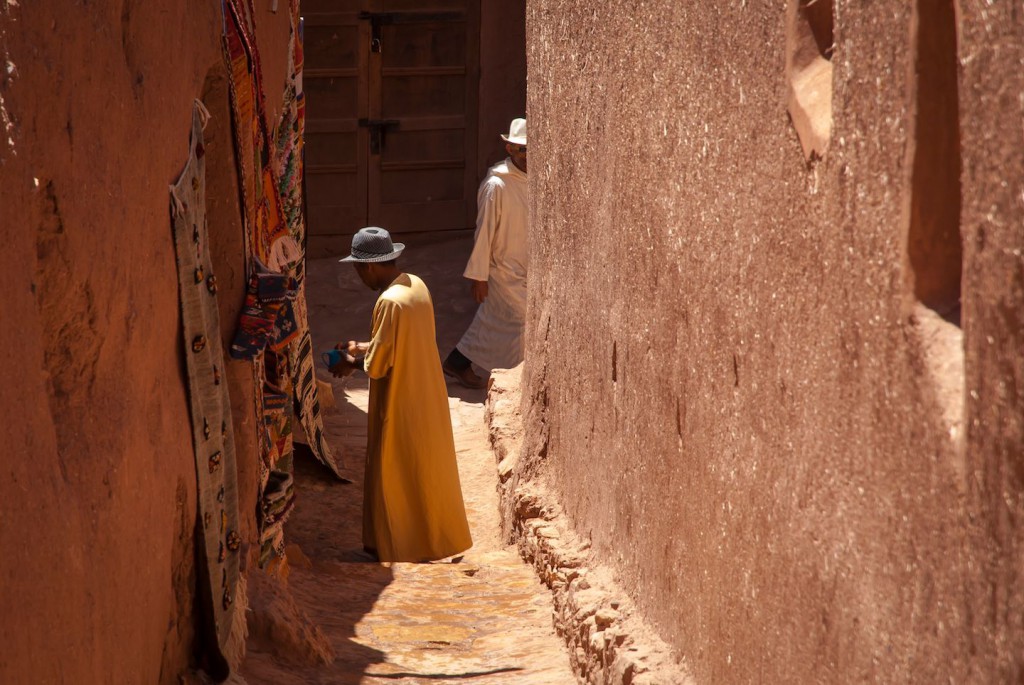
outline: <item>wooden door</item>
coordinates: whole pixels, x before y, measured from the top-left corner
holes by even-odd
[[[336,253],[348,250],[346,237],[363,225],[381,225],[397,236],[473,227],[475,214],[477,93],[479,77],[479,0],[393,0],[308,0],[304,5],[305,32],[306,152],[307,212],[311,254]]]
[[[358,119],[368,108],[365,76],[369,58],[362,46],[367,41],[366,28],[358,18],[360,0],[305,2],[303,19],[304,47],[303,85],[306,102],[305,181],[309,250],[313,255],[331,250],[330,242],[341,243],[338,236],[351,234],[366,224],[368,166],[366,136],[357,126]],[[340,244],[332,250],[343,250]]]

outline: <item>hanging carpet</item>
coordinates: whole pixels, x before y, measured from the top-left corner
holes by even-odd
[[[253,38],[252,7],[243,0],[224,0],[224,49],[229,68],[231,100],[237,155],[245,207],[247,256],[251,273],[258,271],[261,263],[273,271],[288,271],[298,282],[298,291],[293,300],[296,340],[288,349],[293,388],[300,421],[314,456],[341,478],[341,466],[325,439],[316,382],[305,294],[305,225],[302,210],[302,162],[304,127],[304,99],[302,89],[302,36],[297,1],[290,2],[291,31],[288,75],[282,116],[272,151],[266,125],[262,75],[258,53]],[[265,376],[260,368],[257,373],[258,386],[263,388]],[[272,442],[268,439],[263,445],[270,451]],[[256,359],[255,366],[262,366],[262,360]]]
[[[302,83],[303,65],[303,33],[298,0],[291,0],[290,5],[291,28],[288,76],[286,81],[282,115],[275,134],[277,169],[282,210],[291,236],[304,254],[307,240],[303,199],[305,102]],[[299,338],[288,348],[294,390],[299,418],[311,452],[322,463],[326,465],[340,478],[341,455],[335,457],[325,439],[315,372],[315,362],[308,322],[308,312],[305,291],[305,259],[296,265],[293,273],[298,284],[298,291],[293,301],[294,315]]]
[[[301,218],[301,174],[302,129],[301,66],[297,3],[291,3],[292,41],[290,45],[286,102],[289,139],[285,153],[279,150],[280,141],[268,131],[260,59],[255,39],[254,8],[252,0],[222,0],[224,27],[223,43],[229,76],[229,90],[236,157],[241,188],[247,273],[253,279],[231,356],[251,359],[256,393],[254,411],[261,429],[257,431],[259,455],[259,506],[270,507],[269,497],[274,496],[271,480],[275,473],[290,471],[293,451],[292,432],[293,408],[297,408],[313,454],[343,480],[339,466],[324,438],[314,373],[304,291],[304,231],[293,228]],[[280,305],[274,303],[275,277],[282,280],[288,293]],[[275,530],[270,547],[279,557],[283,552],[283,537]],[[259,519],[261,548],[267,540],[266,517]],[[271,519],[278,532],[288,510]],[[287,174],[283,186],[279,176],[282,172]]]
[[[197,100],[194,106],[188,163],[175,185],[170,186],[171,213],[178,272],[178,280],[197,484],[199,544],[199,598],[207,634],[216,638],[217,653],[213,655],[222,668],[240,659],[245,639],[245,590],[239,576],[239,550],[241,541],[238,530],[237,475],[229,393],[222,371],[224,359],[220,335],[216,280],[212,268],[205,214],[205,169],[203,139],[203,126],[209,115]]]

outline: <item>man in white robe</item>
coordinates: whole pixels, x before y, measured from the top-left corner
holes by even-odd
[[[528,232],[527,136],[525,119],[514,119],[507,135],[500,135],[506,143],[507,158],[490,168],[478,191],[478,212],[474,247],[463,275],[471,281],[471,291],[479,306],[473,322],[443,364],[443,371],[468,388],[484,388],[487,382],[473,371],[472,363],[490,373],[493,368],[512,368],[523,360],[523,334],[527,296]]]

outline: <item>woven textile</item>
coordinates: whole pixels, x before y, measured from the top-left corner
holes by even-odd
[[[198,596],[208,603],[200,613],[212,623],[209,633],[216,636],[220,659],[225,659],[233,629],[237,632],[244,629],[245,617],[238,611],[245,603],[244,589],[239,582],[239,535],[235,452],[228,386],[221,380],[224,357],[221,342],[216,287],[208,246],[205,210],[205,173],[203,139],[203,123],[208,114],[197,100],[193,114],[189,160],[177,183],[170,187],[172,220],[177,266],[197,481],[198,513],[201,523],[199,582],[204,586]]]
[[[313,371],[312,352],[303,355],[309,336],[303,285],[305,228],[302,213],[302,155],[304,108],[301,85],[302,51],[297,0],[290,2],[291,39],[283,118],[271,136],[264,99],[264,85],[256,41],[254,0],[222,0],[224,27],[223,46],[229,74],[230,102],[243,209],[247,272],[251,278],[241,319],[231,350],[232,357],[252,360],[259,455],[259,497],[263,498],[273,472],[290,469],[292,453],[293,410],[296,406],[314,455],[340,477],[338,466],[324,439],[315,384],[302,383],[306,370]],[[271,532],[260,525],[261,548],[268,535],[275,541],[269,547],[279,556],[283,550],[282,520],[277,520]],[[268,559],[261,553],[260,566]]]
[[[284,545],[283,526],[294,506],[295,498],[293,478],[291,474],[281,471],[273,471],[270,475],[259,506],[260,538],[259,564],[264,567],[272,556],[284,556]]]
[[[342,455],[335,455],[326,441],[321,414],[322,410],[316,381],[312,343],[309,331],[305,328],[297,341],[290,349],[293,359],[294,379],[294,391],[298,402],[299,418],[308,444],[313,455],[339,478],[343,478],[341,471],[343,467]],[[304,310],[300,319],[305,320]],[[300,298],[301,290],[304,286],[300,286]]]
[[[300,246],[305,246],[305,226],[303,212],[303,194],[302,190],[305,111],[305,103],[302,82],[303,58],[302,26],[297,0],[290,2],[290,35],[288,73],[285,88],[281,118],[276,128],[275,135],[277,170],[282,210],[291,235]]]
[[[248,254],[278,272],[302,258],[298,244],[290,234],[281,208],[275,156],[266,121],[262,74],[251,21],[252,11],[239,0],[224,0],[224,49],[229,68],[229,88],[243,196]]]
[[[250,277],[237,331],[230,349],[231,356],[236,359],[254,359],[268,346],[274,350],[281,350],[297,339],[299,335],[292,302],[297,294],[297,283],[294,278],[283,274],[262,272],[254,274]]]
[[[269,236],[258,234],[256,224],[256,205],[260,196],[262,169],[259,159],[259,138],[262,98],[259,61],[250,38],[254,34],[251,13],[245,3],[222,0],[224,30],[223,45],[229,76],[229,91],[236,156],[243,209],[245,254],[248,273],[255,275],[260,253],[266,257],[270,250]],[[254,416],[263,417],[263,386],[265,378],[262,355],[257,351],[253,358],[254,404]],[[257,437],[260,493],[269,477],[269,469],[266,464],[270,449],[270,441],[265,431],[257,430]],[[246,310],[252,315],[251,306],[255,306],[247,292]]]
[[[303,62],[303,36],[298,0],[290,2],[291,27],[288,78],[286,83],[282,117],[276,130],[277,168],[281,201],[290,234],[304,251],[306,243],[306,228],[303,210],[303,165],[305,104],[302,84]],[[292,272],[298,282],[298,292],[291,304],[294,311],[297,339],[289,348],[289,353],[296,403],[300,421],[311,451],[316,458],[341,479],[342,455],[335,455],[325,439],[315,374],[315,367],[305,294],[305,260],[297,263]]]
[[[292,419],[293,395],[288,355],[268,350],[265,359],[266,380],[263,390],[263,422],[269,445],[269,451],[266,457],[266,462],[269,469],[282,470],[291,460],[293,446]]]

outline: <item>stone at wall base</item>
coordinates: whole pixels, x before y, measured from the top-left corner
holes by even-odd
[[[249,652],[269,654],[281,661],[299,666],[331,664],[335,658],[334,650],[318,625],[311,620],[295,603],[287,584],[287,573],[272,575],[254,568],[249,575],[249,598],[251,610],[248,614]],[[288,558],[306,558],[297,547],[293,545]],[[281,568],[287,568],[287,563],[283,559]]]
[[[516,544],[522,558],[533,566],[539,577],[553,593],[555,629],[566,643],[572,668],[581,682],[605,685],[659,685],[690,684],[694,682],[686,666],[638,615],[633,604],[612,579],[612,574],[594,559],[589,544],[570,529],[560,507],[545,485],[542,473],[526,466],[537,460],[521,453],[524,448],[520,395],[521,366],[511,370],[494,370],[488,392],[486,415],[490,442],[500,474],[499,495],[503,532],[508,542]]]

